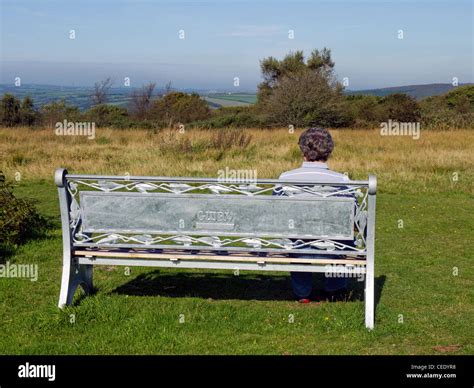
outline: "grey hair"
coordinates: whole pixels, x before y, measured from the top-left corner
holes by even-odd
[[[299,145],[301,150],[307,161],[327,161],[333,150],[334,146],[333,140],[328,130],[324,128],[314,127],[308,129],[302,133],[299,139]]]

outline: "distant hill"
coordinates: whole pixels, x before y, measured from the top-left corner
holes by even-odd
[[[404,93],[409,95],[413,97],[418,100],[427,97],[441,95],[446,93],[455,88],[452,84],[443,84],[439,83],[437,84],[433,84],[413,85],[394,87],[353,91],[350,90],[346,91],[346,94],[351,95],[373,95],[382,97],[390,94],[399,93]],[[473,85],[469,83],[459,84],[458,87],[468,85]]]

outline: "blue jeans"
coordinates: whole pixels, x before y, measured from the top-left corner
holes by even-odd
[[[309,297],[312,291],[312,272],[291,272],[291,282],[293,291],[295,295],[298,299],[307,298]],[[340,277],[336,278],[326,278],[324,287],[325,291],[329,292],[336,291],[343,288],[347,287],[348,279],[345,277]]]
[[[312,278],[313,273],[309,272],[291,272],[291,281],[293,292],[298,299],[307,298],[309,297],[312,291]],[[348,281],[348,277],[326,277],[325,281],[324,290],[327,292],[333,292],[347,287]],[[330,257],[332,256],[321,254],[323,255],[318,255],[318,257]],[[312,258],[312,255],[303,255],[299,257],[305,257]],[[298,255],[294,254],[290,254],[290,257],[297,257]]]

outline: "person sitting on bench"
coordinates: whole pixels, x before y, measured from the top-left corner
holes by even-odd
[[[328,167],[327,162],[333,150],[334,146],[333,140],[327,129],[314,127],[308,129],[302,133],[299,139],[299,146],[304,157],[304,161],[301,167],[281,174],[279,179],[287,181],[316,181],[342,183],[349,180],[348,176],[331,170]],[[312,292],[312,272],[291,272],[291,281],[293,292],[298,301],[302,303],[310,303],[309,299]],[[325,285],[324,290],[328,297],[333,298],[337,298],[345,293],[347,289],[347,278],[343,277],[333,277],[325,279]],[[306,195],[302,193],[298,195]]]

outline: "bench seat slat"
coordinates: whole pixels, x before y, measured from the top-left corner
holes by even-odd
[[[128,252],[94,251],[82,251],[78,250],[73,253],[77,256],[98,257],[131,258],[173,260],[193,260],[199,261],[201,260],[210,261],[247,262],[257,263],[261,262],[287,264],[322,264],[365,265],[365,260],[348,259],[340,258],[336,259],[326,258],[308,259],[310,258],[292,258],[265,256],[266,257],[252,256],[230,255],[225,256],[196,254],[197,255],[170,253],[169,254],[163,253]]]

